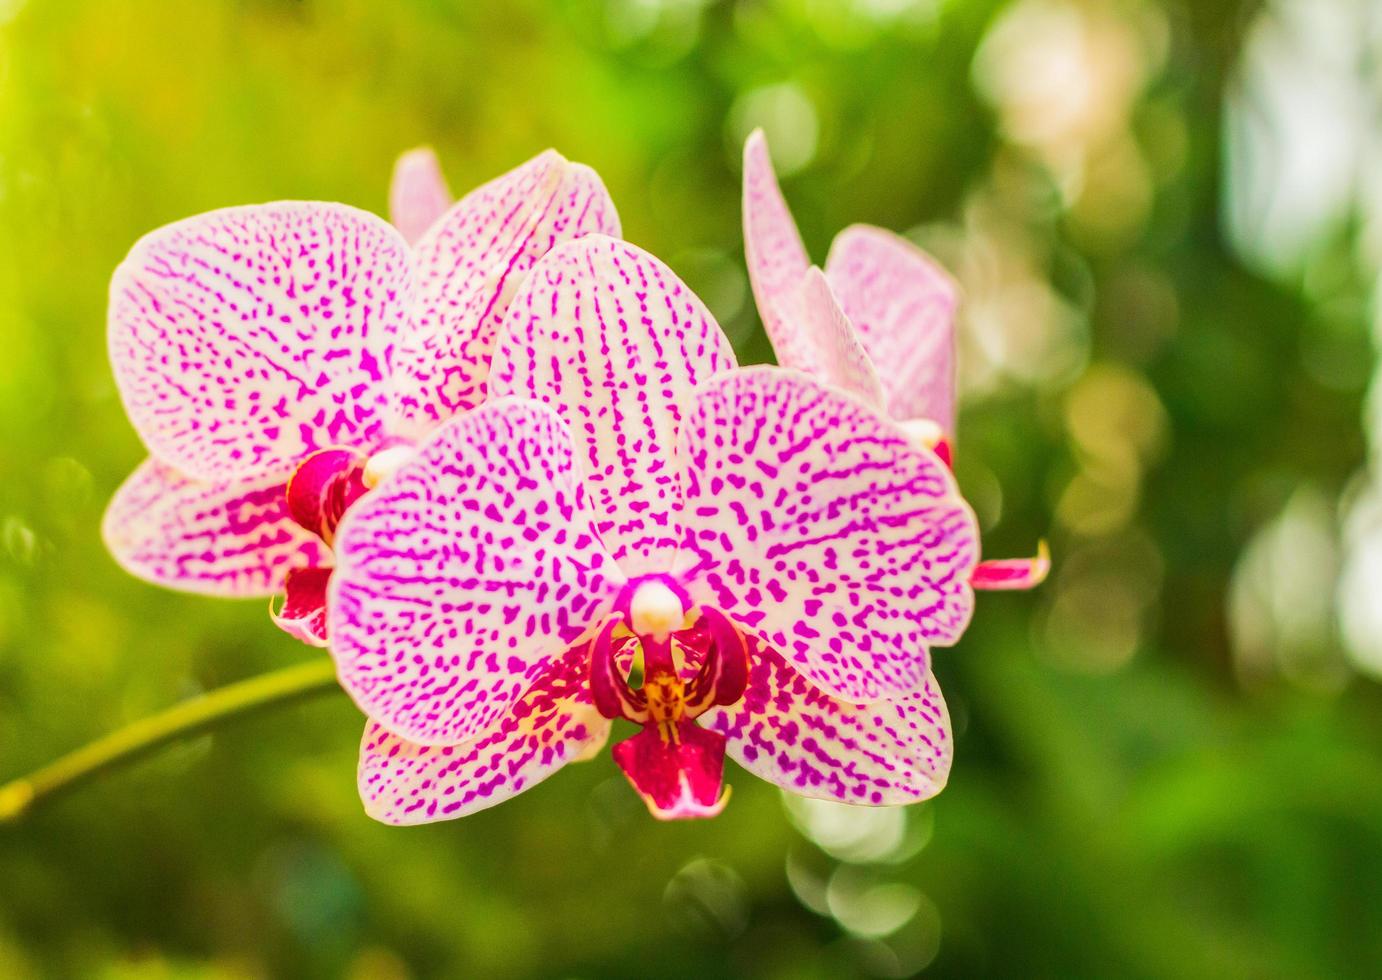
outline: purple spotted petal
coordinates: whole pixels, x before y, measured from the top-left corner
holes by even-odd
[[[368,814],[386,824],[411,825],[461,817],[503,802],[547,778],[563,766],[599,749],[609,734],[609,722],[591,705],[586,677],[588,656],[582,648],[557,661],[512,707],[471,740],[460,744],[428,746],[406,741],[374,723],[367,725],[361,749],[358,786]]]
[[[696,385],[736,364],[730,343],[699,299],[657,258],[631,244],[594,234],[555,249],[537,267],[512,304],[494,357],[491,392],[535,398],[552,405],[570,425],[602,539],[628,575],[667,570],[673,559],[679,535],[680,486],[674,458],[675,437]]]
[[[430,147],[420,147],[403,153],[395,163],[389,191],[389,212],[391,221],[409,243],[415,243],[432,224],[452,205],[453,199],[436,155]]]
[[[877,369],[884,388],[888,412],[897,419],[925,418],[937,422],[944,432],[953,435],[955,418],[954,327],[959,288],[939,264],[907,240],[881,229],[861,225],[847,228],[835,238],[826,266],[827,279]]]
[[[399,736],[426,744],[454,744],[477,736],[500,717],[591,626],[625,581],[595,535],[566,427],[550,408],[531,402],[503,398],[457,418],[440,429],[408,462],[351,508],[337,531],[337,566],[328,600],[329,631],[341,681],[368,716]]]
[[[743,166],[743,219],[746,262],[759,313],[780,365],[816,374],[822,367],[820,351],[812,335],[793,320],[790,303],[811,263],[777,181],[763,131],[755,130],[745,143]]]
[[[141,239],[116,271],[111,284],[108,338],[116,379],[130,419],[154,455],[188,475],[206,479],[288,476],[297,460],[328,445],[371,446],[382,434],[391,356],[404,318],[410,287],[409,249],[397,231],[379,218],[344,205],[309,202],[286,202],[213,211],[162,228]]]
[[[767,642],[828,694],[858,703],[914,692],[925,683],[929,646],[954,643],[967,625],[974,601],[968,578],[978,558],[978,528],[946,469],[933,453],[913,448],[900,428],[860,403],[797,372],[761,367],[731,372],[702,387],[682,432],[680,457],[686,469],[685,546],[677,562],[697,603],[716,607]]]
[[[727,737],[727,754],[749,772],[798,795],[864,805],[891,805],[917,802],[935,796],[946,784],[954,750],[947,709],[936,681],[930,674],[915,694],[859,706],[828,697],[774,652],[759,645],[752,655],[753,668],[745,697],[734,706],[712,708],[700,722]]]
[[[102,531],[106,545],[119,564],[133,575],[156,584],[185,591],[231,598],[268,596],[278,591],[289,568],[320,564],[330,559],[328,549],[289,517],[282,480],[202,482],[188,478],[153,459],[141,464],[116,493],[104,516]]]
[[[400,416],[393,427],[396,434],[415,439],[456,412],[479,404],[485,396],[490,360],[499,326],[510,300],[536,262],[557,244],[592,233],[620,234],[619,218],[605,188],[595,172],[550,150],[466,196],[433,225],[416,246],[420,285],[413,320],[399,356]]]

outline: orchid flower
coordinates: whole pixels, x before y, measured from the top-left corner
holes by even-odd
[[[823,270],[812,264],[775,176],[764,135],[759,129],[749,136],[744,149],[743,219],[747,265],[759,313],[779,363],[825,379],[882,408],[918,441],[935,449],[948,464],[952,459],[956,411],[954,368],[954,324],[959,295],[954,281],[936,261],[904,238],[879,228],[856,224],[836,235]],[[1042,583],[1050,569],[1049,555],[1043,541],[1035,558],[988,561],[976,566],[972,586],[981,589],[1027,589]]]
[[[728,340],[699,299],[658,259],[627,243],[593,234],[557,247],[537,264],[511,304],[493,357],[488,403],[443,425],[341,522],[327,609],[339,679],[370,719],[362,744],[359,781],[367,812],[386,823],[409,824],[458,817],[499,803],[601,748],[616,717],[642,729],[613,749],[614,759],[656,817],[711,817],[725,806],[722,772],[726,752],[749,771],[799,794],[873,805],[912,802],[938,793],[948,775],[952,749],[947,710],[929,670],[929,647],[954,643],[969,622],[978,539],[975,521],[943,463],[873,407],[799,372],[773,367],[738,369]]]
[[[287,594],[273,618],[287,633],[323,646],[334,531],[344,513],[439,423],[483,401],[492,346],[508,299],[529,270],[555,244],[590,232],[619,233],[618,217],[596,173],[549,151],[471,193],[432,222],[414,249],[384,220],[342,204],[289,202],[217,210],[158,229],[139,241],[114,274],[110,292],[109,348],[118,387],[130,419],[151,454],[116,493],[102,525],[110,551],[129,572],[157,584],[226,598]]]

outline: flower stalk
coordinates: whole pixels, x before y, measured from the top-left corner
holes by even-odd
[[[18,821],[40,802],[80,784],[108,770],[138,760],[166,744],[210,731],[226,723],[272,707],[284,706],[338,688],[333,661],[321,659],[269,672],[181,702],[159,713],[146,717],[92,742],[23,777],[0,786],[0,824]]]

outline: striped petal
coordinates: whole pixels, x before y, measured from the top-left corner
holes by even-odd
[[[337,567],[328,597],[328,630],[341,681],[367,715],[402,738],[426,744],[454,744],[476,737],[502,716],[600,616],[625,581],[596,538],[565,425],[548,407],[504,398],[459,417],[440,429],[413,457],[351,508],[337,531]]]
[[[785,662],[777,653],[759,645],[752,655],[753,667],[746,696],[734,706],[712,708],[700,722],[727,738],[727,755],[749,772],[797,795],[863,805],[891,805],[917,802],[935,796],[946,784],[953,756],[953,742],[947,708],[933,676],[928,674],[918,692],[861,706],[829,697]]]
[[[512,304],[494,359],[491,392],[541,399],[566,419],[574,436],[602,541],[629,575],[666,570],[672,562],[679,536],[680,484],[674,454],[676,435],[697,384],[735,365],[732,348],[713,317],[695,295],[657,258],[631,244],[594,234],[555,249],[537,267]]]
[[[410,244],[415,243],[432,224],[446,212],[454,201],[435,153],[430,147],[420,147],[403,153],[395,163],[389,191],[389,208],[390,220]]]
[[[822,369],[821,354],[809,331],[801,329],[791,316],[790,302],[811,264],[796,225],[779,187],[763,132],[755,129],[745,143],[743,164],[743,222],[746,262],[758,310],[780,365],[814,373]]]
[[[415,313],[399,357],[400,414],[393,432],[414,439],[457,412],[481,403],[485,395],[489,366],[498,328],[510,300],[536,262],[558,244],[591,233],[620,234],[617,213],[599,177],[589,167],[569,162],[551,149],[513,171],[468,194],[431,227],[416,245],[419,285]]]
[[[366,812],[376,820],[395,825],[413,825],[461,817],[503,802],[547,778],[567,763],[579,760],[598,750],[608,736],[610,724],[591,704],[586,679],[588,657],[582,647],[557,660],[510,708],[469,741],[454,745],[422,745],[399,738],[375,722],[368,725],[360,748],[359,785]]]
[[[826,278],[877,369],[884,388],[888,413],[899,419],[925,418],[937,422],[948,435],[955,432],[955,387],[954,330],[959,288],[937,262],[905,239],[881,229],[859,225],[845,229],[834,240],[826,267]]]
[[[820,269],[814,266],[808,270],[797,289],[787,297],[784,307],[795,329],[808,337],[815,353],[816,369],[807,372],[825,382],[841,388],[873,407],[881,410],[885,402],[885,394],[878,373]]]
[[[287,202],[218,210],[164,227],[141,239],[116,271],[111,282],[108,339],[116,379],[130,419],[154,455],[189,476],[212,480],[257,476],[287,478],[297,460],[328,445],[369,446],[381,436],[389,389],[386,380],[411,289],[409,249],[397,231],[377,217],[341,204]]]
[[[830,695],[858,703],[915,692],[925,684],[929,646],[953,644],[967,625],[974,605],[968,578],[978,558],[978,528],[945,466],[929,451],[913,447],[901,429],[862,404],[797,372],[763,367],[730,372],[702,387],[682,432],[679,455],[685,468],[685,543],[677,565],[697,603],[716,607],[783,654],[787,661]]]
[[[204,482],[193,480],[153,459],[142,463],[115,494],[101,524],[104,540],[113,557],[126,571],[149,582],[178,590],[231,598],[270,596],[280,590],[288,570],[329,562],[329,552],[316,537],[299,527],[289,515],[282,480]]]

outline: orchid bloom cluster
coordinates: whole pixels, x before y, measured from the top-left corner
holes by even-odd
[[[638,726],[611,754],[654,816],[711,817],[725,806],[724,757],[794,793],[873,806],[918,801],[944,787],[953,755],[947,710],[930,669],[931,649],[956,643],[972,616],[974,587],[1023,587],[1041,580],[1046,560],[979,563],[979,530],[950,473],[954,288],[932,260],[882,231],[854,228],[842,234],[823,273],[809,264],[757,134],[745,149],[745,247],[759,308],[783,367],[741,367],[714,316],[662,261],[620,238],[615,208],[595,173],[550,151],[453,203],[433,154],[417,150],[400,158],[390,196],[393,225],[341,204],[287,203],[216,211],[157,230],[136,245],[111,284],[110,349],[124,405],[152,455],[117,493],[104,524],[110,549],[131,572],[163,585],[227,597],[287,593],[273,620],[296,637],[330,648],[341,683],[368,717],[358,777],[367,812],[386,823],[409,824],[458,817],[499,803],[601,749],[618,718]]]

